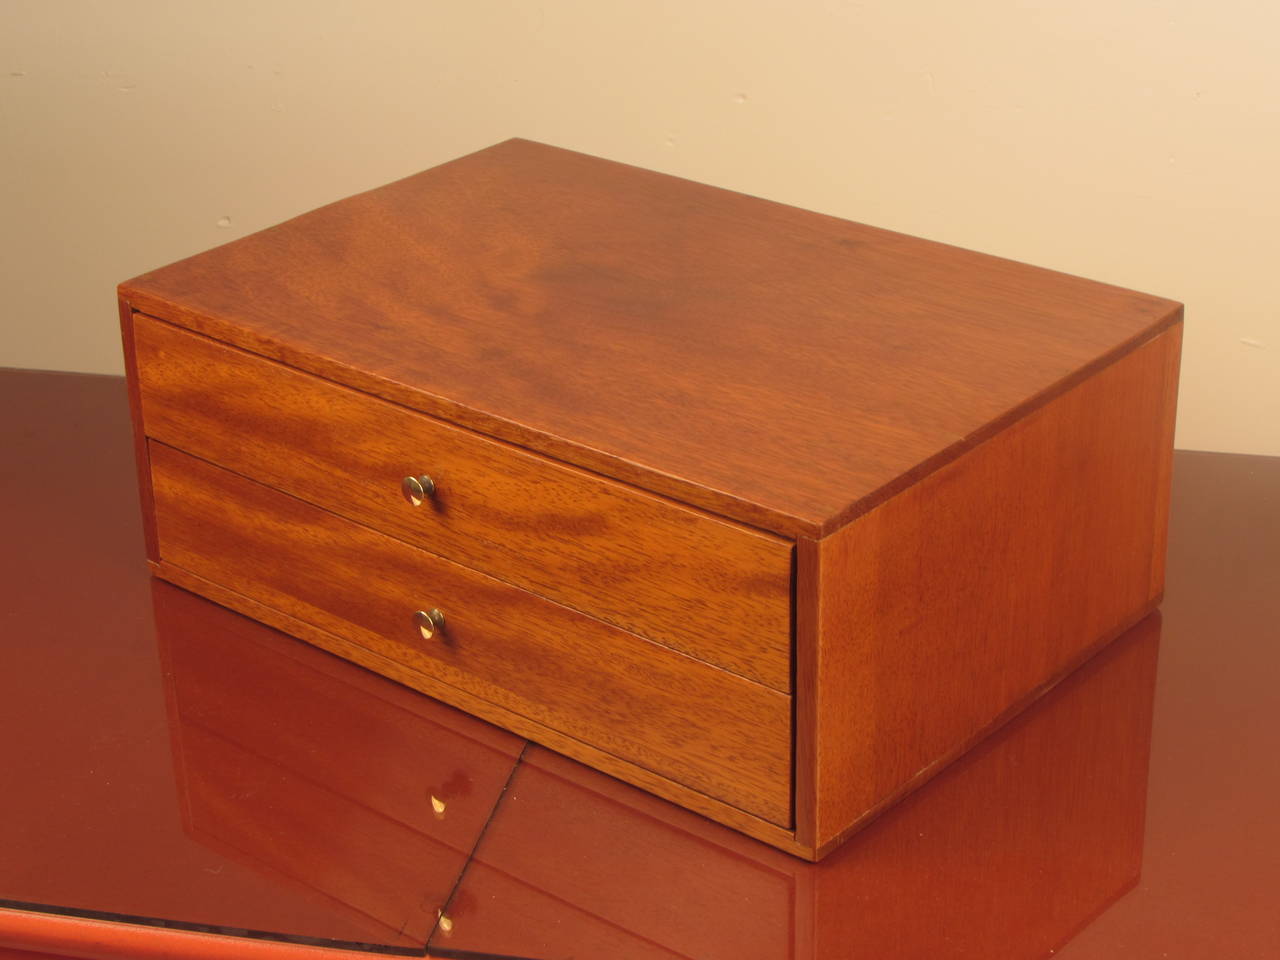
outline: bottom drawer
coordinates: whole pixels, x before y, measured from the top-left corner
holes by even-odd
[[[149,446],[161,560],[370,650],[453,687],[779,826],[791,823],[791,698],[332,514],[297,499],[152,441]],[[445,625],[426,638],[414,624],[415,611],[443,610]]]

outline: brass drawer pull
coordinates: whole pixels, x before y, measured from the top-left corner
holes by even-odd
[[[417,476],[405,476],[401,483],[401,488],[404,498],[413,506],[420,506],[425,499],[435,496],[435,483],[429,475],[424,474]]]
[[[436,633],[444,630],[445,620],[444,614],[437,608],[433,608],[427,611],[419,610],[414,613],[414,622],[424,639],[432,640]]]

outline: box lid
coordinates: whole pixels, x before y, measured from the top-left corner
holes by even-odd
[[[1182,308],[1168,300],[847,221],[528,141],[510,140],[392,184],[351,197],[121,284],[120,295],[138,310],[362,390],[732,518],[788,535],[824,536],[1177,321]]]

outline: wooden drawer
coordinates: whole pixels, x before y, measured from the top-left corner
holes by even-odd
[[[791,543],[553,461],[140,315],[135,333],[143,415],[148,435],[370,526],[529,589],[785,693],[791,684],[790,633]],[[401,478],[425,473],[435,479],[437,494],[415,509],[400,493]]]
[[[775,824],[788,826],[791,815],[791,699],[787,696],[370,529],[154,441],[149,448],[161,559],[385,656],[445,685],[437,695],[448,701],[452,687]],[[444,611],[445,628],[424,640],[414,623],[414,612],[434,608]]]

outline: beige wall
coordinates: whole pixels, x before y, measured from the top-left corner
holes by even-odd
[[[111,289],[120,279],[512,135],[521,135],[831,213],[1182,299],[1189,305],[1178,441],[1184,447],[1280,454],[1280,6],[1265,2],[1117,0],[869,0],[865,2],[694,0],[283,2],[0,0],[0,259],[7,310],[0,324],[0,365],[115,372],[121,369]]]

